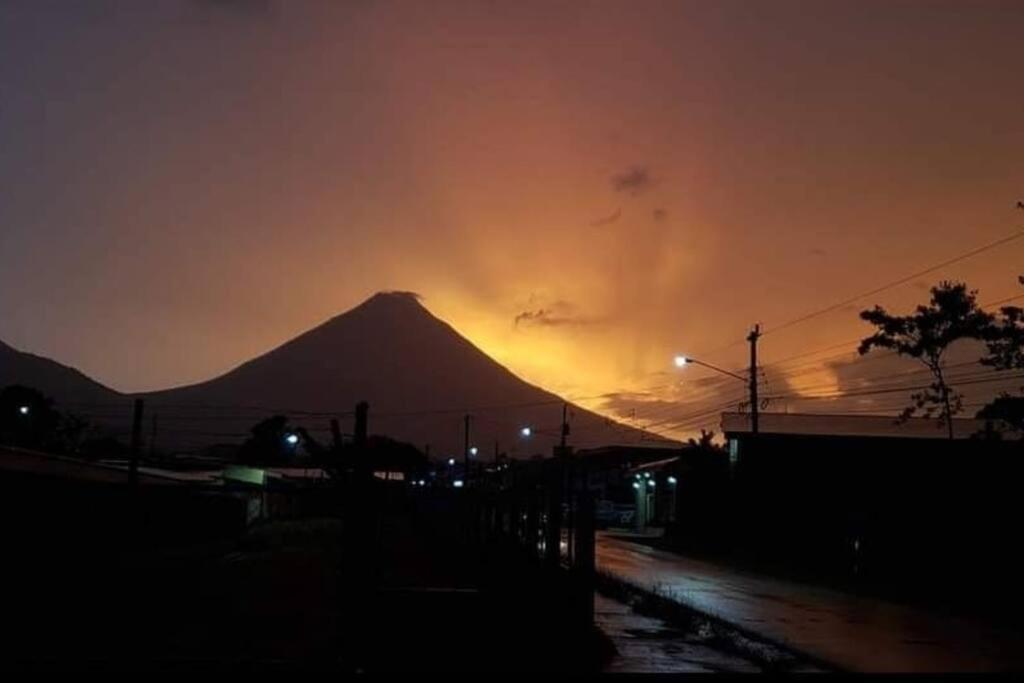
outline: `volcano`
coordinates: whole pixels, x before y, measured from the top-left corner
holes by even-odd
[[[158,439],[161,446],[194,446],[240,440],[258,419],[280,413],[314,433],[328,436],[331,417],[339,420],[343,432],[350,431],[351,415],[357,402],[369,402],[369,432],[383,434],[424,448],[429,445],[433,455],[462,455],[465,416],[470,415],[470,440],[488,460],[497,449],[517,458],[549,453],[559,440],[564,400],[519,378],[427,310],[414,293],[388,292],[374,295],[359,306],[218,377],[202,383],[143,395],[148,414],[156,414],[162,427]],[[569,445],[584,446],[639,443],[657,438],[574,405],[568,405]]]

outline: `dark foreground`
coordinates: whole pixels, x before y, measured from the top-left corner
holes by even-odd
[[[460,503],[450,492],[413,494],[398,487],[375,487],[376,514],[356,515],[349,505],[336,514],[263,522],[236,536],[215,533],[198,543],[185,538],[162,544],[133,543],[119,534],[102,534],[102,522],[77,495],[56,502],[44,487],[32,492],[63,508],[60,515],[46,514],[35,496],[18,496],[20,519],[7,515],[11,531],[2,576],[6,595],[3,673],[150,678],[218,675],[232,678],[333,677],[355,674],[486,673],[491,675],[596,673],[608,663],[615,648],[597,628],[581,619],[562,572],[550,572],[509,544],[467,541]]]

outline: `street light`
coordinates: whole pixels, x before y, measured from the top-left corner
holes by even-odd
[[[474,446],[469,449],[469,452],[470,456],[476,456],[478,453],[478,448]]]
[[[697,359],[687,356],[677,354],[674,358],[674,363],[677,368],[682,368],[690,364],[695,364],[734,378],[747,383],[748,378]]]
[[[525,426],[520,429],[520,435],[524,438],[529,438],[532,434],[532,428],[529,426]]]
[[[751,431],[754,436],[758,434],[759,415],[756,352],[756,344],[761,335],[760,327],[758,324],[747,338],[751,345],[751,357],[749,373],[749,378],[744,376],[691,357],[683,355],[676,355],[673,362],[677,368],[682,368],[689,364],[695,364],[741,381],[749,386],[751,413]]]
[[[447,462],[448,465],[450,466],[454,466],[455,464],[455,459],[454,457],[450,457]]]
[[[294,447],[298,444],[300,439],[298,435],[294,433],[290,433],[285,435],[284,439],[286,443],[290,446]]]
[[[30,412],[30,407],[26,405],[22,405],[24,406],[20,406],[18,410],[19,414],[23,415],[24,416],[29,414]]]

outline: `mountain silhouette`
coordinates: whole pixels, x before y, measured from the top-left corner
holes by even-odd
[[[78,370],[61,364],[51,359],[19,351],[0,341],[0,388],[14,384],[20,384],[32,387],[56,401],[57,407],[74,411],[79,408],[85,410],[96,405],[105,405],[113,403],[128,403],[126,397],[90,378]]]
[[[513,457],[549,455],[559,436],[563,401],[558,396],[521,380],[427,310],[413,293],[387,292],[374,295],[359,306],[214,379],[193,385],[145,394],[147,410],[172,419],[159,441],[162,446],[188,444],[197,447],[210,442],[229,442],[247,430],[258,418],[281,412],[326,439],[331,412],[339,415],[343,432],[351,432],[351,411],[359,400],[370,403],[369,430],[424,447],[430,443],[432,454],[461,456],[463,448],[463,415],[471,414],[471,442],[480,449],[480,457],[491,460],[496,442]],[[653,437],[571,405],[569,444],[583,447],[616,443],[637,443]],[[534,433],[526,440],[519,432],[528,425]]]

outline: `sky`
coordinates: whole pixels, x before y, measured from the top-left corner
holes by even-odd
[[[1024,97],[1024,4],[1014,1],[817,0],[349,2],[250,0],[57,1],[0,0],[0,338],[15,347],[56,358],[121,391],[164,388],[211,378],[353,306],[379,290],[415,290],[428,308],[518,375],[608,414],[651,421],[686,415],[742,394],[743,387],[704,368],[674,369],[672,355],[683,352],[735,371],[747,361],[743,338],[754,322],[773,327],[1024,229]],[[856,312],[875,303],[905,311],[942,277],[966,279],[984,303],[1020,294],[1023,239],[763,338],[760,349],[769,391],[813,392],[880,373],[853,363],[849,341],[869,331]],[[829,353],[775,366],[785,358],[830,347]]]

